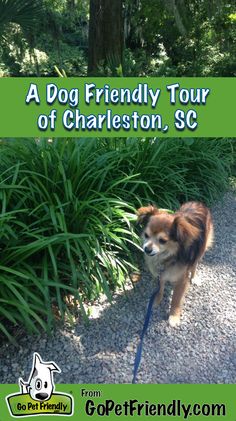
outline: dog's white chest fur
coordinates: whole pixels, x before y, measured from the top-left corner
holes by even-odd
[[[154,278],[158,278],[157,277],[160,273],[163,267],[161,262],[160,255],[156,254],[158,255],[153,256],[149,256],[145,254],[145,261],[148,268]]]
[[[172,284],[176,284],[186,272],[186,268],[183,264],[173,261],[169,261],[169,262],[166,266],[164,256],[161,254],[153,256],[151,256],[145,255],[145,260],[148,268],[152,275],[155,279],[162,273],[162,280],[165,282],[169,282]]]

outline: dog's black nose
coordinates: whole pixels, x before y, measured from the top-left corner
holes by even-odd
[[[37,393],[35,396],[36,398],[42,401],[47,399],[49,396],[47,393]]]
[[[144,252],[149,255],[152,253],[152,248],[150,248],[146,246],[145,248],[144,246]]]

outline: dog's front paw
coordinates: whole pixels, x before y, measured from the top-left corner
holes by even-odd
[[[175,327],[179,326],[180,322],[180,316],[178,315],[170,315],[169,318],[169,326],[171,327]]]
[[[195,274],[195,275],[191,280],[192,285],[201,286],[203,282],[203,280],[200,276]]]

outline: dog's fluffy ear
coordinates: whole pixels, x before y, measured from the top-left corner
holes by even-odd
[[[150,205],[146,207],[142,207],[138,209],[136,213],[137,213],[137,222],[140,224],[146,224],[151,216],[152,216],[158,213],[158,209],[155,207],[151,205]]]
[[[172,239],[182,245],[186,247],[190,246],[199,236],[199,228],[198,228],[190,223],[184,216],[176,216],[172,225],[170,234]]]

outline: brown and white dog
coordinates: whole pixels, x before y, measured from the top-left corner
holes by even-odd
[[[142,236],[146,263],[151,273],[156,278],[160,273],[160,290],[156,300],[155,304],[159,305],[163,297],[164,288],[167,281],[171,282],[174,288],[169,319],[169,323],[172,327],[176,326],[180,323],[181,307],[184,297],[190,283],[194,277],[197,265],[207,249],[212,245],[213,239],[213,226],[210,211],[205,205],[197,202],[188,202],[180,207],[177,212],[172,214],[163,210],[159,210],[153,206],[143,207],[137,210],[138,222],[144,225]]]

